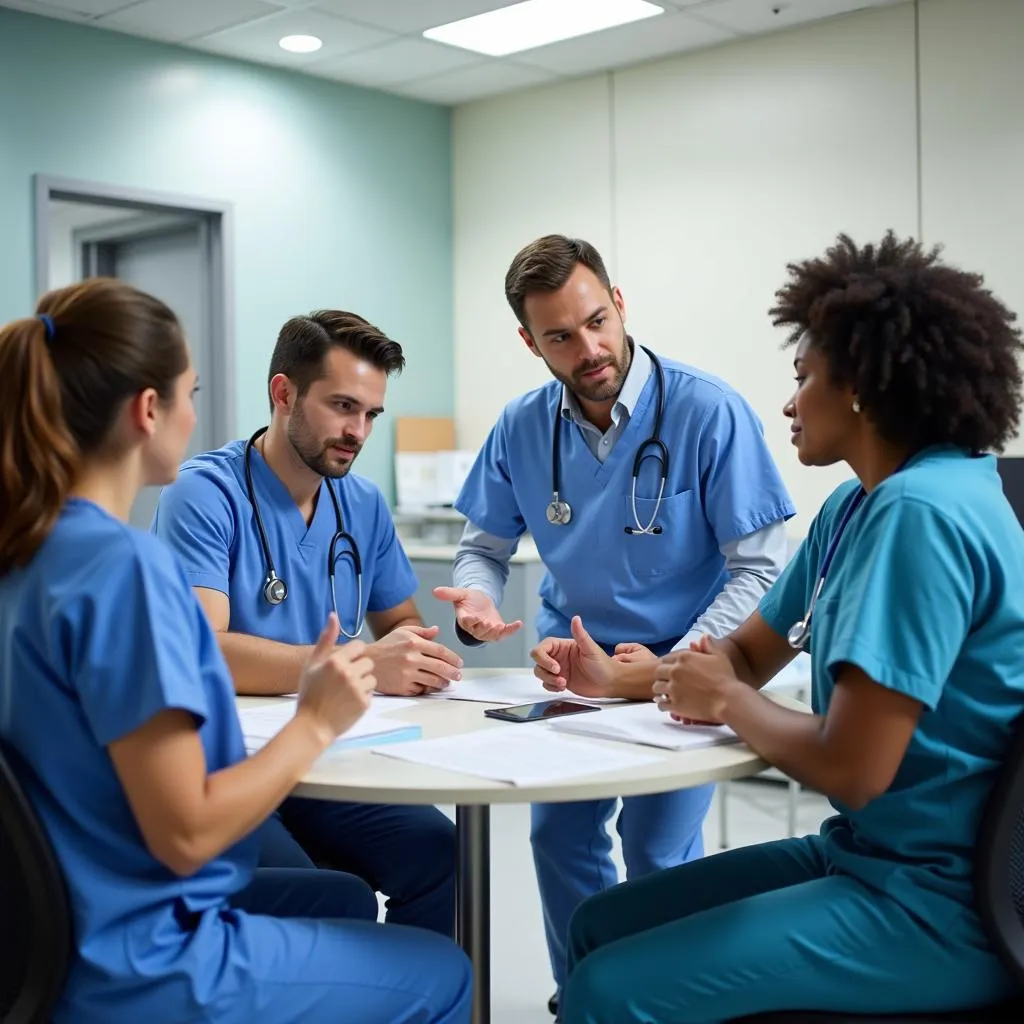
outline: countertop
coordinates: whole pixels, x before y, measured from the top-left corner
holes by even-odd
[[[458,544],[436,544],[415,540],[403,541],[403,547],[410,560],[433,561],[452,563],[458,550]],[[524,564],[539,563],[541,559],[533,541],[524,539],[511,559],[511,564]]]

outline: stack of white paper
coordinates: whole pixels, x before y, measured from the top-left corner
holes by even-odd
[[[448,737],[404,744],[375,750],[380,755],[520,786],[554,783],[585,776],[626,770],[658,761],[656,756],[618,750],[569,739],[540,726],[517,724]],[[589,713],[579,717],[601,717]]]
[[[673,721],[667,713],[662,713],[652,701],[601,710],[600,714],[584,714],[551,721],[551,728],[572,733],[672,750],[694,749],[739,741],[735,733],[726,726],[692,726]]]
[[[394,742],[418,739],[422,732],[420,726],[380,715],[376,702],[368,712],[343,734],[336,739],[326,753],[384,742]],[[284,701],[275,704],[241,709],[239,714],[246,751],[251,754],[263,747],[293,718],[297,708],[297,701]]]
[[[529,672],[495,675],[452,682],[446,690],[430,693],[429,698],[435,699],[462,700],[496,704],[508,706],[541,702],[556,699],[568,699],[581,702],[598,704],[619,702],[614,698],[583,698],[568,691],[554,693],[544,689],[540,680]]]

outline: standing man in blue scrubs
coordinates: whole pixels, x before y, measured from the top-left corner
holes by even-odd
[[[532,534],[546,568],[537,627],[543,642],[534,653],[538,676],[552,689],[568,688],[584,695],[652,699],[656,657],[626,662],[606,656],[628,641],[643,645],[659,657],[703,634],[723,636],[745,620],[782,570],[786,552],[784,521],[795,512],[750,406],[728,385],[692,367],[656,357],[626,334],[623,294],[612,286],[600,254],[586,241],[551,234],[520,250],[508,270],[504,288],[527,348],[545,362],[555,380],[508,403],[474,464],[455,506],[469,519],[454,566],[454,588],[437,588],[437,597],[453,601],[460,638],[469,644],[499,639],[515,629],[498,612],[510,558],[524,532]],[[565,974],[565,943],[570,917],[580,901],[617,883],[606,825],[614,812],[616,800],[534,805],[531,835],[553,974],[560,990]],[[617,824],[630,879],[702,856],[701,828],[714,788],[709,786],[660,795],[625,799]]]
[[[349,472],[384,405],[387,378],[405,366],[401,347],[361,317],[345,311],[320,311],[290,319],[279,333],[268,376],[272,419],[265,431],[190,460],[162,495],[152,529],[177,552],[217,636],[239,693],[254,695],[292,694],[328,613],[337,611],[344,642],[368,626],[377,640],[369,645],[379,692],[412,696],[439,689],[460,676],[461,658],[434,640],[437,628],[425,628],[412,598],[418,585],[381,492],[369,481]],[[389,897],[387,921],[451,934],[454,926],[454,828],[437,808],[331,803],[292,797],[261,830],[261,866],[308,867],[316,863],[353,872]]]

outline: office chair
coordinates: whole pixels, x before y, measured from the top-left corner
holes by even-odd
[[[1021,995],[1009,1003],[963,1011],[880,1015],[791,1010],[758,1014],[736,1019],[728,1024],[1022,1024],[1024,1020],[1024,719],[1023,715],[1018,721],[1014,740],[986,806],[980,826],[975,867],[975,883],[978,911],[990,941],[1011,975],[1021,984]]]
[[[5,1024],[48,1024],[55,1004],[62,991],[71,951],[71,915],[64,879],[47,834],[12,769],[16,754],[8,747],[0,745],[0,878],[3,884],[0,893],[0,1020]]]

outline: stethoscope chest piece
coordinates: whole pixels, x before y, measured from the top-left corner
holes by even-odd
[[[789,630],[787,636],[787,640],[791,648],[798,650],[804,649],[810,634],[809,623],[809,619],[805,617],[792,625]]]
[[[275,606],[280,604],[288,597],[288,590],[286,582],[278,577],[271,571],[264,583],[263,593],[265,598],[268,603]]]
[[[568,502],[559,499],[556,494],[554,499],[549,503],[546,509],[546,516],[549,523],[553,525],[559,526],[568,524],[572,517],[572,509]]]

